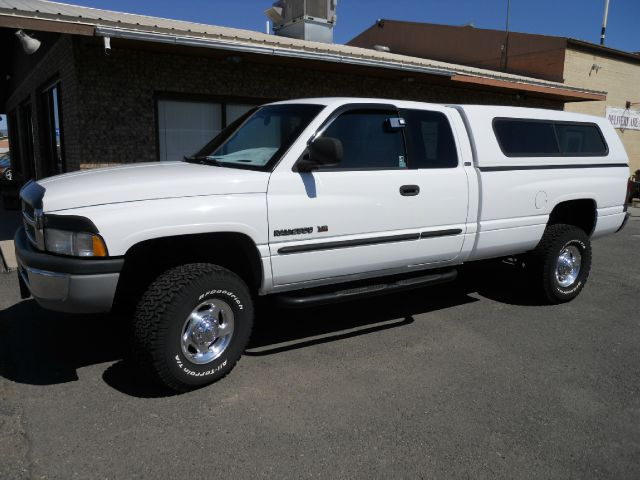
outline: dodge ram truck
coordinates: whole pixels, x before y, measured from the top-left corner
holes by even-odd
[[[81,313],[106,312],[120,308],[131,313],[133,351],[138,362],[150,375],[172,389],[184,391],[206,385],[230,373],[249,341],[257,295],[272,295],[287,306],[308,306],[421,287],[453,280],[461,263],[494,258],[524,258],[533,293],[553,304],[575,299],[586,283],[592,260],[591,240],[621,230],[627,218],[625,199],[629,171],[628,158],[620,140],[607,119],[559,111],[499,106],[442,105],[381,99],[329,98],[278,102],[254,108],[228,126],[198,152],[178,162],[142,163],[66,174],[28,183],[21,191],[24,223],[15,238],[22,297],[32,296],[45,309]]]

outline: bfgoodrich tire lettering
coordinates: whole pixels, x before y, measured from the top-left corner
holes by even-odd
[[[548,302],[554,304],[570,301],[578,295],[586,283],[590,271],[592,255],[589,237],[582,229],[571,225],[555,224],[547,227],[539,244],[529,257],[529,265],[534,288]]]
[[[177,391],[186,391],[206,385],[220,379],[230,372],[240,358],[249,340],[253,322],[253,307],[250,293],[244,282],[232,272],[212,264],[188,264],[169,270],[156,279],[143,296],[137,306],[133,324],[134,352],[141,367],[166,386]],[[198,352],[191,347],[185,348],[183,340],[190,315],[199,307],[206,310],[208,305],[224,305],[226,321],[220,316],[222,326],[232,318],[232,331],[230,338],[218,355],[211,355],[211,361],[204,357],[204,363],[198,363],[195,359]]]

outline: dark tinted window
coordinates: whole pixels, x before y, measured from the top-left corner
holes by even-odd
[[[406,131],[408,158],[411,168],[451,168],[456,167],[458,162],[455,143],[450,125],[445,115],[439,112],[433,112],[417,110],[403,110],[402,115],[406,121]]]
[[[346,169],[361,169],[378,168],[389,169],[406,168],[404,142],[402,130],[391,130],[388,126],[388,118],[398,118],[397,112],[389,111],[365,110],[356,110],[342,114],[332,122],[324,132],[323,136],[336,138],[342,142],[344,154],[342,162],[335,168]]]
[[[600,130],[596,124],[583,123],[523,120],[517,119],[494,119],[494,129],[503,153],[508,156],[568,156],[607,155],[608,149]]]
[[[538,156],[543,155],[556,156],[559,154],[559,150],[552,122],[546,122],[506,119],[496,119],[494,122],[494,129],[501,147],[506,156]]]
[[[586,124],[556,124],[556,130],[561,152],[565,154],[577,154],[606,155],[607,149],[599,129],[596,125]]]

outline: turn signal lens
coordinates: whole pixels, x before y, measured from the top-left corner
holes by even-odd
[[[107,251],[106,247],[102,238],[97,235],[92,235],[93,241],[93,256],[98,257],[106,257],[107,255]]]
[[[47,251],[58,254],[71,256],[84,257],[105,257],[108,255],[105,243],[100,236],[92,233],[76,232],[47,228],[45,230],[45,242]]]

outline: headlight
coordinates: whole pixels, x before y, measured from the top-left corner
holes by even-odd
[[[86,257],[103,257],[107,256],[107,250],[103,240],[99,235],[90,233],[69,231],[50,228],[45,228],[45,240],[46,250],[52,253],[71,256]]]

